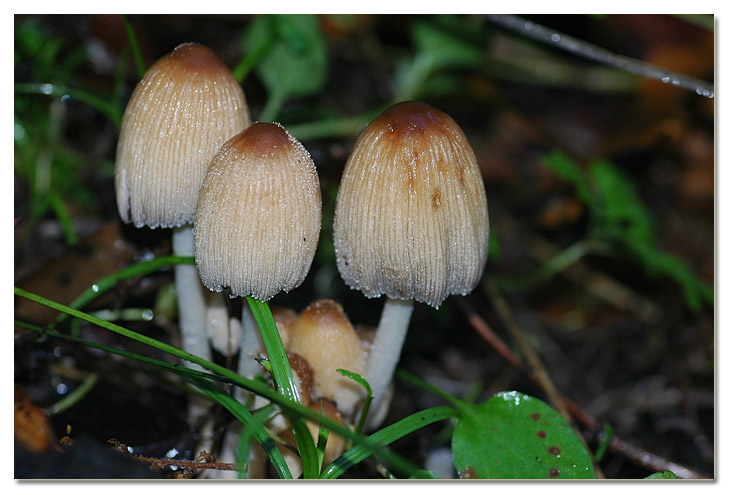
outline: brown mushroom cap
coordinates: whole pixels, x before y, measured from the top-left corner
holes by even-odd
[[[364,398],[364,390],[359,384],[337,372],[336,369],[344,369],[362,375],[365,369],[365,359],[360,340],[341,306],[332,300],[324,299],[313,303],[302,312],[294,324],[289,337],[288,351],[302,356],[311,366],[314,376],[313,398],[324,398],[334,401],[340,411],[347,415],[352,414],[357,403]]]
[[[424,103],[404,102],[392,106],[367,126],[357,140],[345,167],[337,200],[334,222],[334,239],[338,268],[343,279],[351,288],[360,290],[369,298],[385,294],[392,299],[412,299],[437,307],[448,295],[469,293],[478,282],[486,263],[489,229],[485,189],[475,155],[462,130],[448,115]]]
[[[305,148],[278,124],[255,123],[225,143],[211,161],[200,191],[195,222],[195,256],[201,279],[207,288],[220,292],[224,286],[229,286],[234,296],[251,296],[265,302],[280,291],[288,291],[300,285],[308,272],[317,246],[321,224],[321,194],[315,165]]]
[[[249,125],[250,119],[243,91],[231,72],[211,49],[196,43],[184,43],[156,62],[147,72],[135,89],[124,113],[116,155],[116,190],[118,210],[123,221],[138,226],[171,228],[193,222],[199,189],[211,158],[225,141]]]

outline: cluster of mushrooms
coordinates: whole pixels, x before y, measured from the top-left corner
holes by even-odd
[[[195,257],[196,265],[176,265],[175,272],[183,350],[211,361],[211,345],[221,350],[240,350],[239,373],[250,378],[263,371],[256,359],[266,352],[246,304],[242,315],[230,315],[220,292],[264,301],[300,286],[310,269],[320,235],[322,199],[316,167],[308,151],[279,124],[251,122],[244,94],[231,72],[211,49],[196,43],[184,43],[156,62],[139,82],[124,113],[117,151],[115,184],[118,209],[122,220],[137,227],[172,228],[173,254]],[[336,203],[334,232],[337,266],[345,284],[371,298],[387,295],[380,321],[374,332],[357,331],[339,304],[330,300],[315,301],[299,314],[290,309],[272,309],[299,386],[302,402],[346,424],[353,424],[366,396],[361,386],[336,372],[339,367],[361,375],[370,383],[373,395],[371,428],[377,427],[388,406],[388,391],[406,334],[415,300],[437,308],[451,294],[467,294],[478,284],[486,263],[489,229],[485,189],[475,155],[462,130],[448,115],[422,102],[397,102],[368,125],[360,135],[345,166]],[[345,446],[332,434],[327,457],[335,458]]]

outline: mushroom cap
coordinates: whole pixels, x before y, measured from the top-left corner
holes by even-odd
[[[168,228],[180,226],[193,221],[197,203],[198,192],[210,160],[224,142],[250,124],[250,118],[243,91],[231,72],[211,49],[196,43],[184,43],[156,62],[137,85],[124,112],[117,149],[115,181],[118,211],[123,221],[139,227]]]
[[[352,414],[357,403],[365,397],[364,389],[354,381],[338,373],[336,369],[344,369],[364,376],[365,370],[365,359],[360,340],[352,325],[341,306],[332,300],[323,299],[314,302],[301,313],[295,323],[289,336],[288,352],[295,353],[304,358],[312,368],[314,377],[313,398],[324,398],[334,401],[340,411],[347,415]]]
[[[313,160],[304,147],[278,124],[255,123],[225,143],[211,161],[200,191],[194,227],[196,260],[203,285],[217,292],[227,285],[235,296],[251,296],[265,302],[281,291],[289,291],[302,283],[308,272],[316,250],[321,226],[321,196],[318,177]]]
[[[360,290],[368,297],[387,296],[394,299],[412,299],[438,307],[448,295],[469,293],[477,284],[485,267],[488,247],[489,228],[486,193],[475,155],[463,132],[453,119],[441,111],[421,102],[402,102],[391,107],[369,124],[356,141],[345,167],[337,199],[334,221],[334,240],[338,269],[343,279],[351,288]]]

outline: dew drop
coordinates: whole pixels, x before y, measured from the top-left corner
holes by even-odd
[[[559,34],[555,33],[554,32],[551,36],[551,40],[554,42],[559,42],[561,38]]]
[[[98,285],[97,284],[93,284],[91,287],[91,290],[96,293],[99,292],[100,289]]]
[[[671,78],[667,76],[663,76],[665,77],[662,77],[661,81],[664,83],[669,83],[671,79]]]
[[[52,84],[48,83],[41,85],[40,90],[43,94],[50,95],[53,91],[54,88]]]

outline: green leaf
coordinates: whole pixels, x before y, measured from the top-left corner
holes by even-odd
[[[289,98],[307,96],[320,92],[326,83],[328,70],[326,43],[320,30],[317,15],[262,15],[256,18],[249,28],[245,41],[247,53],[261,53],[258,64],[255,69],[269,93],[269,98],[260,120],[267,121],[274,120],[281,105]]]
[[[696,311],[700,309],[703,303],[714,306],[714,289],[702,281],[693,273],[684,261],[674,255],[656,250],[639,250],[634,251],[635,256],[641,261],[649,275],[669,277],[680,286],[688,307]]]
[[[678,479],[678,477],[673,472],[669,470],[665,470],[664,472],[658,472],[651,475],[645,478],[646,479]]]
[[[524,394],[512,391],[497,394],[479,405],[460,403],[460,418],[456,426],[452,441],[454,460],[457,471],[462,478],[499,479],[577,479],[596,478],[590,455],[571,427],[559,413],[540,400]]]
[[[437,74],[437,72],[448,69],[465,69],[477,67],[484,63],[484,50],[483,46],[461,35],[459,26],[444,26],[431,21],[420,20],[414,23],[410,32],[415,49],[415,55],[407,60],[402,61],[396,69],[394,79],[394,91],[396,100],[420,98],[427,94],[438,94],[456,90],[458,81],[446,74]]]
[[[542,162],[557,175],[574,186],[579,197],[586,205],[592,206],[594,198],[590,185],[586,178],[584,173],[580,167],[570,158],[562,152],[558,151],[554,151],[547,154],[542,157]]]
[[[481,65],[484,60],[484,49],[480,46],[472,43],[460,37],[457,33],[451,32],[430,22],[423,21],[415,23],[411,31],[411,35],[417,50],[420,54],[431,59],[434,67],[438,69],[448,67],[473,67]]]
[[[595,185],[597,195],[601,202],[600,209],[601,227],[605,230],[604,235],[620,239],[625,243],[640,248],[653,246],[655,239],[652,217],[640,199],[632,180],[621,172],[619,168],[607,161],[599,160],[589,164],[589,171]]]

